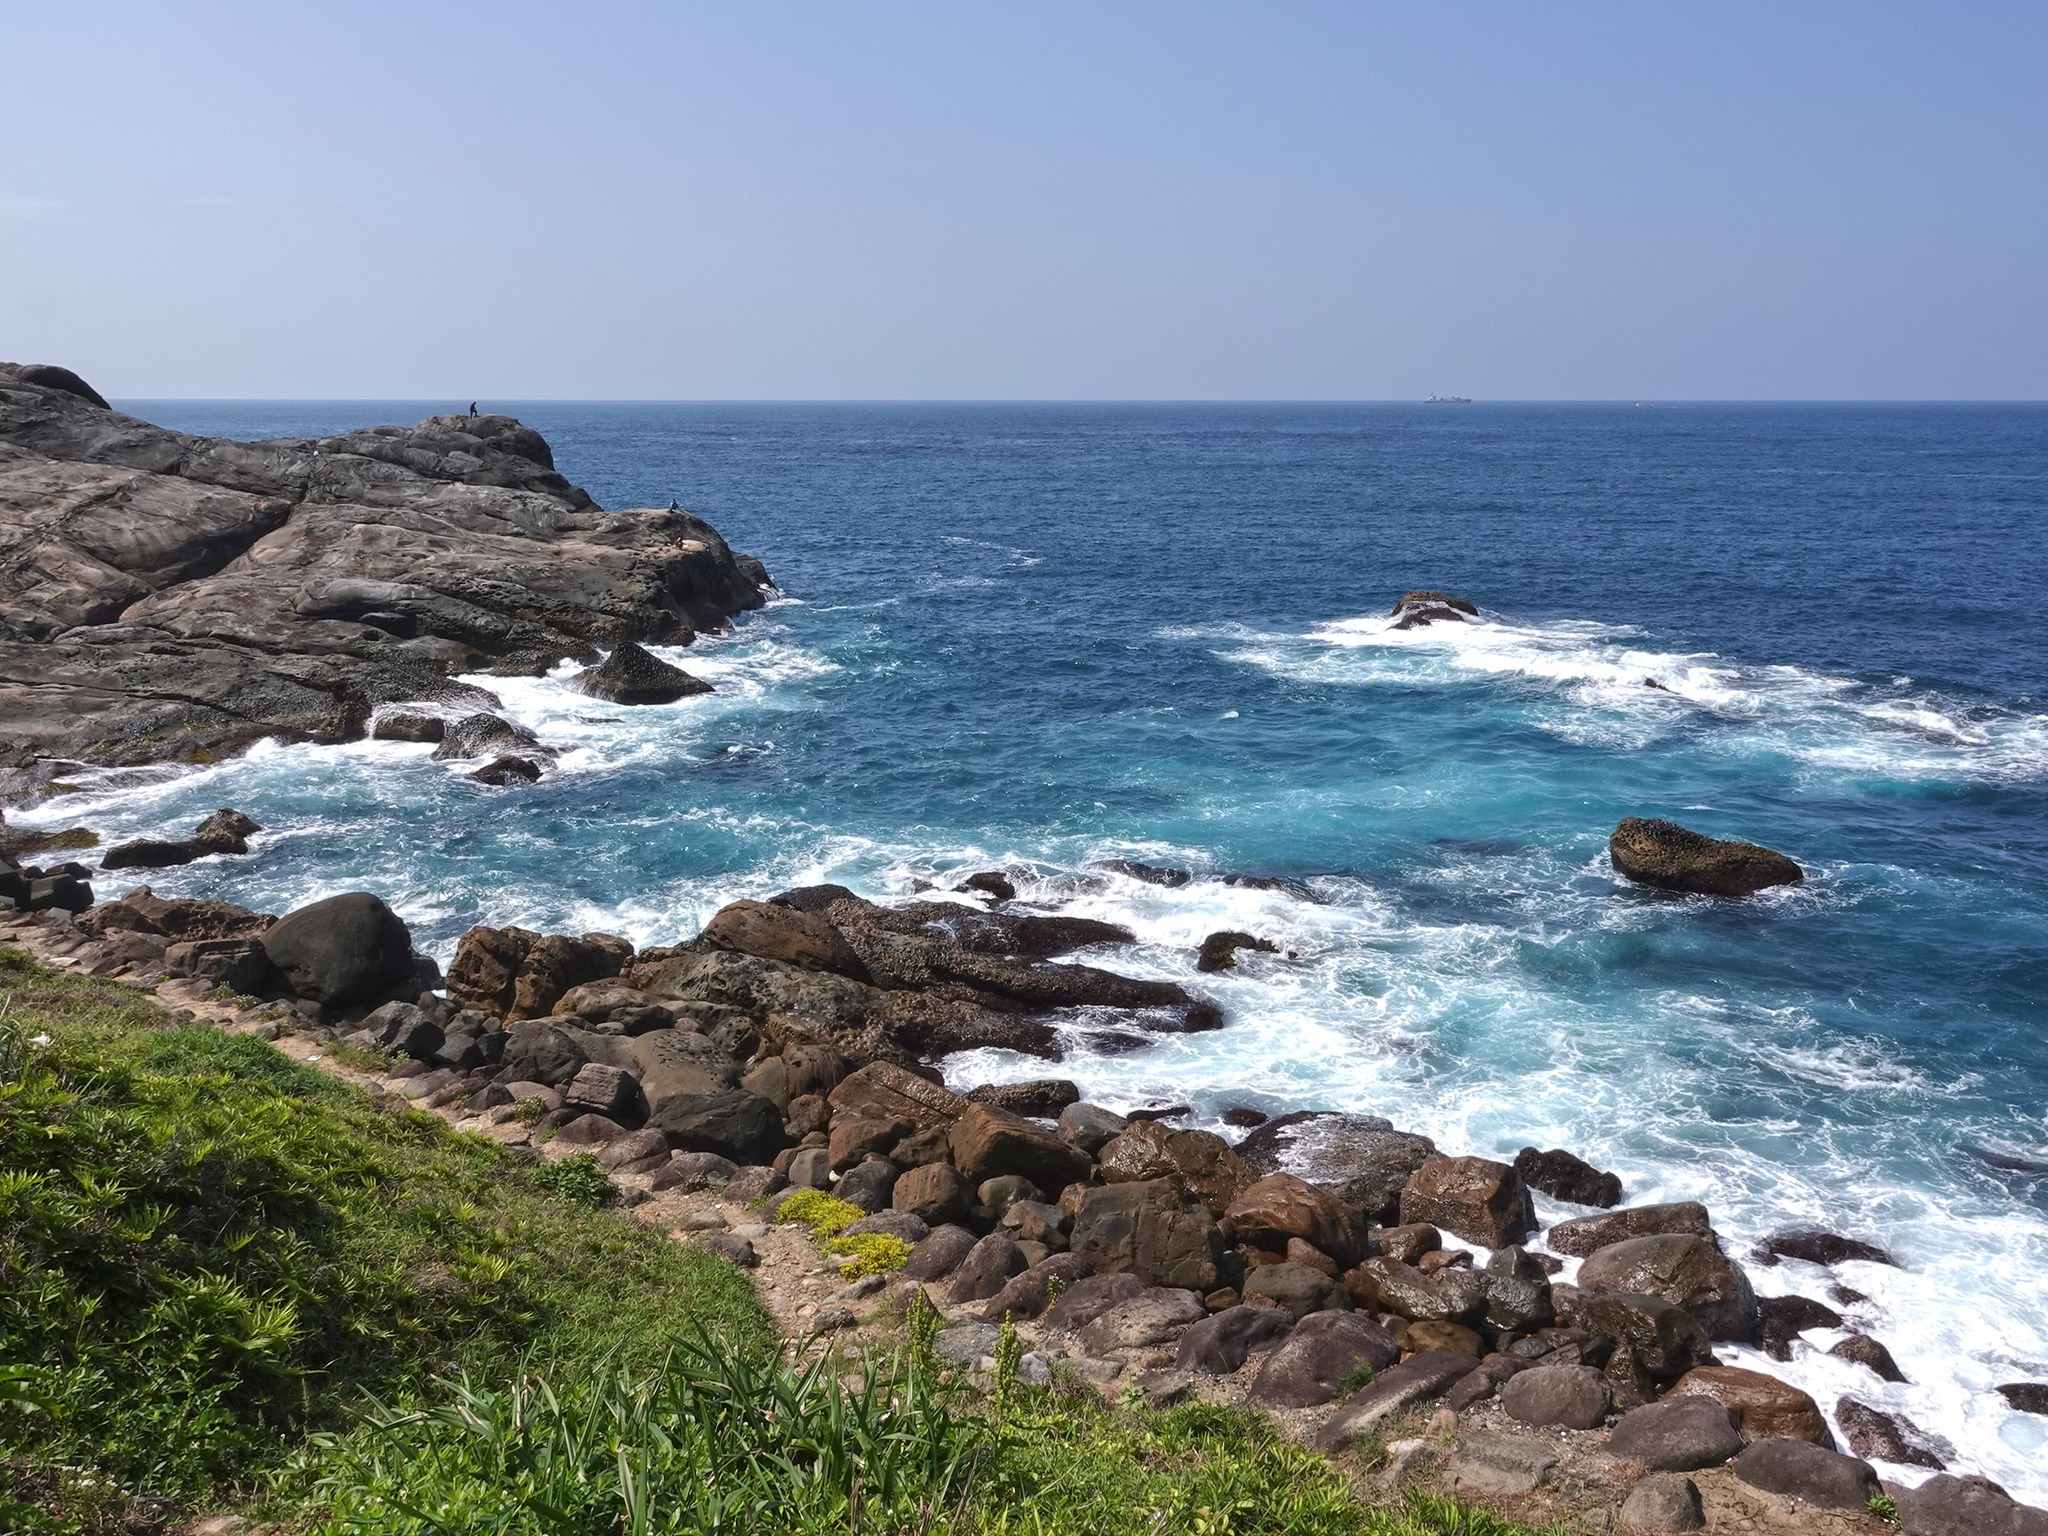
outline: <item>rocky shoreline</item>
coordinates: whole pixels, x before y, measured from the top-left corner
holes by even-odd
[[[1870,1501],[1892,1499],[1910,1533],[2043,1532],[2048,1516],[1944,1470],[1956,1449],[1851,1394],[1827,1413],[1789,1382],[1721,1361],[1716,1345],[1752,1346],[1785,1360],[1801,1332],[1847,1331],[1831,1352],[1884,1381],[1900,1379],[1857,1294],[1836,1280],[1835,1302],[1757,1297],[1743,1264],[1892,1262],[1840,1233],[1788,1228],[1747,1256],[1729,1253],[1700,1204],[1626,1206],[1620,1180],[1561,1149],[1525,1148],[1512,1163],[1445,1153],[1431,1136],[1359,1113],[1231,1111],[1241,1140],[1178,1125],[1174,1107],[1116,1115],[1061,1077],[952,1091],[937,1063],[988,1046],[1054,1061],[1077,1035],[1109,1050],[1226,1022],[1197,991],[1066,959],[1132,942],[1116,925],[1029,908],[1000,869],[902,906],[819,885],[725,906],[689,941],[641,950],[617,936],[473,927],[443,973],[377,895],[351,892],[276,918],[220,901],[95,898],[84,862],[24,863],[88,844],[82,828],[0,854],[0,931],[51,960],[199,1000],[236,1026],[380,1064],[383,1091],[530,1156],[593,1155],[631,1203],[717,1213],[702,1238],[742,1265],[791,1250],[761,1237],[823,1198],[846,1215],[831,1231],[891,1260],[807,1317],[818,1332],[860,1326],[859,1303],[914,1285],[948,1313],[941,1348],[969,1367],[991,1354],[1003,1322],[1027,1329],[1036,1364],[1162,1402],[1187,1393],[1241,1395],[1333,1455],[1389,1439],[1389,1467],[1523,1513],[1566,1501],[1621,1531],[1878,1529]],[[8,365],[0,373],[0,797],[33,800],[77,766],[211,760],[262,739],[429,741],[486,785],[514,785],[543,775],[553,754],[456,672],[542,673],[566,657],[586,664],[574,686],[619,705],[677,702],[706,686],[636,643],[677,644],[759,602],[768,573],[686,512],[603,513],[556,472],[546,443],[509,417],[449,417],[314,442],[243,444],[175,435],[116,414],[74,375]],[[1805,877],[1784,854],[1633,817],[1610,840],[1615,869],[1652,890],[1734,898]],[[224,808],[186,838],[110,848],[100,868],[152,868],[242,852],[256,824]],[[1469,600],[1435,591],[1403,595],[1396,626],[1486,622]],[[1254,933],[1220,932],[1201,945],[1200,972],[1274,945]],[[1883,1488],[1865,1458],[1942,1471],[1918,1489]],[[1122,861],[1117,874],[1172,886],[1189,872]],[[1542,1229],[1534,1191],[1583,1211]],[[2038,1401],[2039,1384],[2010,1383],[2008,1401]]]
[[[1882,1485],[1865,1458],[1941,1470],[1956,1450],[1852,1394],[1834,1406],[1848,1443],[1838,1444],[1818,1403],[1788,1382],[1719,1360],[1716,1346],[1748,1344],[1785,1359],[1802,1331],[1849,1329],[1832,1353],[1884,1380],[1900,1379],[1882,1340],[1858,1329],[1860,1295],[1837,1280],[1838,1310],[1800,1297],[1758,1298],[1744,1264],[1894,1262],[1880,1249],[1834,1232],[1788,1228],[1744,1256],[1729,1253],[1700,1204],[1627,1206],[1618,1180],[1563,1150],[1527,1148],[1511,1163],[1443,1153],[1431,1137],[1370,1116],[1312,1110],[1261,1119],[1239,1141],[1174,1124],[1177,1110],[1113,1114],[1058,1077],[952,1092],[933,1063],[966,1041],[1032,1048],[1066,1009],[1125,1010],[1139,1027],[1200,1027],[1202,999],[1047,956],[1117,942],[1100,924],[1016,910],[978,881],[986,908],[933,900],[886,908],[830,886],[728,905],[690,942],[638,952],[622,938],[477,927],[465,935],[444,978],[385,904],[366,892],[330,898],[276,919],[219,901],[161,900],[142,888],[117,901],[15,914],[0,932],[55,961],[225,1007],[229,1020],[379,1068],[382,1091],[529,1156],[590,1155],[653,1219],[722,1213],[675,1229],[749,1267],[792,1253],[775,1223],[843,1209],[830,1234],[883,1246],[834,1246],[872,1273],[811,1304],[800,1320],[813,1333],[857,1329],[886,1293],[917,1286],[948,1316],[940,1348],[970,1367],[990,1354],[1003,1321],[1026,1329],[1033,1364],[1162,1402],[1195,1392],[1245,1399],[1332,1455],[1379,1446],[1395,1479],[1421,1477],[1512,1511],[1602,1507],[1620,1531],[1860,1529],[1872,1500],[1893,1500],[1910,1533],[2042,1532],[2048,1514],[2013,1504],[1989,1483],[1942,1473],[1916,1489]],[[1585,1211],[1539,1229],[1534,1190]]]

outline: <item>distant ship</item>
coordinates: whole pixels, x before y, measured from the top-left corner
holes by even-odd
[[[1464,405],[1473,403],[1469,397],[1436,395],[1431,395],[1424,403],[1430,404],[1455,405]]]

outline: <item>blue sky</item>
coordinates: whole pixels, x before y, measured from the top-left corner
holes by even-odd
[[[583,4],[99,4],[13,8],[0,23],[11,145],[0,165],[0,356],[69,363],[115,396],[739,398],[1410,398],[1440,390],[1496,398],[2040,398],[2048,395],[2048,12],[2044,4],[1376,5]]]

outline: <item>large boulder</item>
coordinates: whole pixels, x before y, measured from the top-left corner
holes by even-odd
[[[1682,1395],[1644,1404],[1625,1413],[1612,1429],[1607,1446],[1612,1453],[1659,1471],[1690,1471],[1720,1465],[1738,1454],[1746,1442],[1730,1410],[1716,1399],[1694,1395]]]
[[[1634,882],[1662,889],[1705,895],[1740,897],[1774,886],[1798,883],[1805,877],[1799,865],[1784,854],[1747,842],[1716,840],[1663,819],[1625,818],[1610,837],[1610,854],[1615,870]]]
[[[355,891],[317,901],[286,915],[261,933],[261,941],[267,957],[292,995],[335,1009],[384,1001],[409,988],[415,995],[421,988],[410,933],[404,922],[376,895]]]
[[[1296,1321],[1292,1314],[1276,1307],[1241,1304],[1226,1308],[1193,1325],[1181,1339],[1175,1363],[1177,1368],[1204,1375],[1231,1375],[1241,1368],[1252,1353],[1274,1347],[1292,1331]],[[1361,1317],[1355,1313],[1330,1313],[1329,1317]]]
[[[1579,1218],[1557,1223],[1545,1233],[1545,1243],[1558,1254],[1581,1257],[1628,1239],[1668,1233],[1707,1234],[1711,1229],[1707,1207],[1694,1201],[1622,1208],[1602,1215]]]
[[[1021,1175],[1046,1191],[1058,1191],[1069,1183],[1087,1180],[1094,1168],[1086,1154],[1056,1134],[1010,1113],[972,1102],[953,1123],[948,1136],[953,1164],[969,1182],[976,1184],[1003,1175]]]
[[[1082,1194],[1070,1238],[1070,1250],[1099,1274],[1132,1274],[1147,1284],[1183,1288],[1207,1295],[1223,1283],[1227,1249],[1222,1230],[1207,1210],[1188,1200],[1173,1180],[1163,1178],[1115,1184],[1089,1189]]]
[[[1832,1447],[1833,1437],[1817,1403],[1805,1391],[1764,1373],[1733,1366],[1699,1365],[1688,1371],[1670,1390],[1673,1397],[1695,1395],[1712,1399],[1730,1412],[1746,1439],[1753,1441],[1771,1437],[1795,1439]]]
[[[1099,1155],[1098,1176],[1107,1184],[1170,1179],[1202,1202],[1213,1213],[1221,1213],[1250,1179],[1241,1161],[1228,1144],[1214,1134],[1196,1130],[1175,1130],[1157,1120],[1134,1120],[1122,1134],[1105,1143]]]
[[[741,900],[720,909],[703,929],[702,940],[708,945],[755,956],[804,969],[826,971],[862,981],[869,979],[867,967],[837,928],[823,917],[772,903]]]
[[[1531,1426],[1589,1430],[1603,1424],[1611,1403],[1610,1388],[1601,1373],[1583,1365],[1566,1363],[1538,1366],[1516,1373],[1500,1389],[1501,1408],[1511,1417]]]
[[[1587,1291],[1575,1286],[1553,1285],[1552,1298],[1559,1323],[1611,1342],[1604,1368],[1618,1406],[1628,1408],[1644,1403],[1694,1368],[1714,1361],[1711,1346],[1699,1321],[1686,1309],[1654,1296]]]
[[[855,1115],[878,1121],[903,1120],[917,1133],[937,1132],[949,1136],[952,1125],[968,1109],[967,1101],[935,1082],[891,1063],[876,1061],[852,1073],[832,1087],[827,1097],[834,1115]]]
[[[1237,1193],[1223,1213],[1223,1226],[1238,1244],[1285,1253],[1289,1239],[1300,1239],[1329,1257],[1341,1270],[1357,1262],[1365,1248],[1365,1225],[1356,1212],[1340,1202],[1332,1193],[1290,1173],[1273,1173],[1252,1182]]]
[[[621,705],[656,705],[674,702],[685,697],[713,692],[712,686],[628,641],[618,644],[600,665],[585,669],[570,679],[569,686],[580,693]]]
[[[1735,1459],[1735,1476],[1752,1486],[1805,1504],[1861,1513],[1881,1490],[1873,1469],[1867,1463],[1805,1440],[1772,1438],[1755,1441]]]
[[[1385,1256],[1372,1256],[1346,1274],[1345,1281],[1352,1298],[1359,1306],[1391,1313],[1418,1322],[1477,1322],[1483,1317],[1490,1289],[1486,1277],[1466,1267],[1445,1267],[1429,1272]]]
[[[1236,1147],[1241,1161],[1256,1174],[1287,1170],[1314,1181],[1338,1186],[1341,1199],[1376,1224],[1389,1225],[1399,1221],[1399,1197],[1409,1178],[1437,1149],[1429,1138],[1395,1130],[1385,1118],[1323,1111],[1301,1111],[1273,1117],[1250,1132]]]
[[[1359,1383],[1394,1365],[1401,1353],[1392,1334],[1377,1320],[1355,1312],[1327,1311],[1304,1316],[1265,1360],[1248,1393],[1252,1401],[1271,1407],[1304,1408],[1335,1400],[1347,1383]]]
[[[1400,1219],[1404,1224],[1427,1223],[1493,1250],[1518,1243],[1536,1231],[1535,1209],[1527,1187],[1509,1165],[1478,1157],[1434,1157],[1423,1163],[1410,1177],[1400,1196]]]
[[[1414,1354],[1374,1376],[1372,1381],[1347,1399],[1339,1412],[1326,1422],[1315,1438],[1316,1447],[1333,1454],[1348,1449],[1353,1442],[1398,1414],[1442,1396],[1475,1368],[1469,1355],[1445,1351],[1428,1351]]]
[[[463,935],[447,976],[447,993],[456,1004],[511,1021],[547,1017],[571,989],[618,976],[634,955],[630,942],[612,935],[593,933],[580,936],[544,935],[518,927],[496,929],[478,925]]]
[[[743,1165],[766,1163],[785,1146],[787,1140],[781,1115],[770,1101],[739,1088],[710,1093],[671,1095],[652,1108],[647,1124],[667,1135],[672,1146],[679,1151],[715,1153]]]
[[[1955,1448],[1922,1430],[1903,1415],[1889,1413],[1853,1397],[1843,1396],[1837,1401],[1836,1420],[1851,1453],[1869,1459],[1944,1471]]]
[[[1345,1288],[1339,1280],[1322,1269],[1299,1263],[1282,1262],[1259,1265],[1249,1270],[1240,1288],[1247,1303],[1275,1306],[1298,1318],[1332,1309],[1349,1310],[1351,1303]]]
[[[1904,1536],[2048,1536],[2048,1510],[2018,1504],[2002,1489],[1984,1479],[1941,1474],[1896,1495]]]
[[[1539,1150],[1534,1147],[1525,1147],[1518,1153],[1512,1166],[1530,1189],[1570,1203],[1609,1209],[1619,1204],[1622,1191],[1619,1176],[1599,1170],[1570,1152],[1562,1149]]]
[[[1742,1268],[1727,1258],[1711,1235],[1671,1234],[1628,1239],[1599,1249],[1582,1263],[1576,1282],[1584,1291],[1653,1295],[1685,1308],[1698,1319],[1710,1339],[1752,1343],[1758,1339],[1759,1311],[1756,1296]]]

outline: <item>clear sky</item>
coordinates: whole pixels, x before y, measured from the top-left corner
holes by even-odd
[[[863,3],[209,3],[97,0],[88,5],[7,5],[0,27],[8,127],[0,168],[0,357],[68,363],[113,396],[740,398],[1411,398],[1437,391],[1495,398],[2048,398],[2048,3],[1538,3]]]

